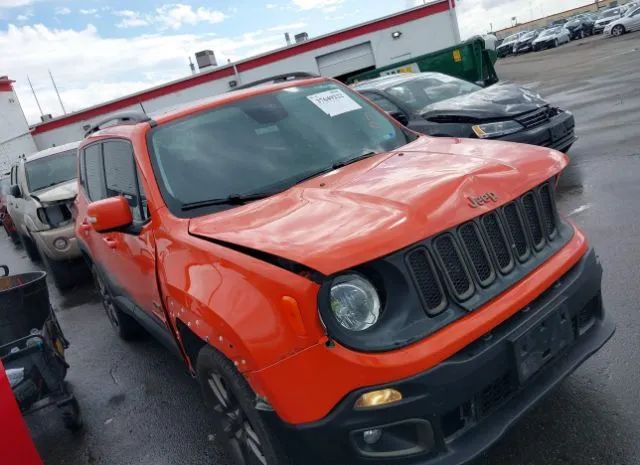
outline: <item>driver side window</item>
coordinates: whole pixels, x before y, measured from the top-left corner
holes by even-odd
[[[122,195],[129,204],[134,222],[141,223],[149,218],[146,197],[139,182],[139,174],[134,161],[132,146],[127,142],[120,139],[92,145],[86,148],[81,163],[84,173],[84,186],[91,200],[94,201]]]

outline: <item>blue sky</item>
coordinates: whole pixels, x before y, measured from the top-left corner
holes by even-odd
[[[6,29],[9,24],[42,24],[49,28],[83,28],[90,22],[106,37],[133,37],[144,32],[173,30],[198,34],[215,34],[223,36],[234,36],[240,33],[290,24],[305,24],[300,29],[316,35],[398,11],[407,7],[407,0],[385,0],[381,1],[361,0],[338,1],[290,0],[268,0],[264,2],[252,0],[184,1],[161,3],[149,0],[128,1],[122,0],[100,1],[93,0],[75,1],[50,1],[0,0],[0,29]]]
[[[214,49],[219,63],[244,58],[284,46],[284,32],[296,33],[306,31],[313,37],[396,12],[423,2],[419,0],[133,0],[0,0],[0,76],[5,74],[16,80],[16,90],[29,122],[38,122],[39,112],[26,80],[27,75],[31,78],[44,112],[59,115],[61,110],[50,82],[48,70],[54,75],[67,110],[73,111],[189,75],[188,57],[203,49]],[[495,29],[508,26],[513,15],[522,21],[582,4],[589,0],[458,0],[456,9],[463,37],[487,31],[491,22]]]

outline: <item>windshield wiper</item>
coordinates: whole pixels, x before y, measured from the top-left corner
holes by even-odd
[[[221,205],[242,205],[249,202],[266,198],[275,194],[280,191],[276,191],[274,192],[266,192],[246,194],[232,194],[225,198],[211,199],[186,203],[181,206],[181,210],[184,211],[210,206]]]
[[[377,154],[375,153],[377,152],[368,152],[359,156],[349,159],[336,162],[332,165],[332,169],[335,170],[362,160],[370,157]]]
[[[335,162],[332,166],[318,170],[309,174],[304,175],[300,178],[296,179],[292,184],[292,186],[300,183],[343,167],[356,162],[372,156],[377,154],[374,152],[369,152],[357,157],[352,159]]]
[[[253,193],[249,194],[232,194],[225,198],[204,200],[200,201],[186,203],[181,206],[181,210],[184,211],[205,207],[219,205],[242,205],[248,202],[258,200],[269,197],[300,183],[315,177],[370,157],[377,154],[375,152],[369,152],[356,157],[336,162],[330,167],[309,174],[297,179],[290,185],[283,189],[277,190],[270,192]]]

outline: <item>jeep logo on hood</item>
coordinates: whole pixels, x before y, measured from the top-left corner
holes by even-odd
[[[474,197],[467,197],[469,206],[476,208],[482,205],[488,204],[490,202],[497,202],[498,196],[493,192],[487,192],[480,196]]]

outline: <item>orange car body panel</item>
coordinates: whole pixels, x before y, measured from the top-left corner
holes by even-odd
[[[371,354],[356,352],[338,345],[330,348],[321,343],[277,365],[249,374],[254,385],[263,387],[265,394],[281,417],[291,423],[304,423],[321,419],[348,393],[358,388],[401,380],[425,371],[450,357],[525,307],[574,266],[588,249],[587,238],[577,229],[575,235],[569,243],[542,266],[508,290],[480,308],[419,342],[395,351]]]
[[[282,419],[295,424],[319,420],[350,391],[358,387],[399,380],[428,369],[452,355],[530,303],[577,262],[587,249],[586,239],[577,229],[569,243],[531,274],[481,308],[424,339],[402,349],[381,353],[359,353],[337,345],[329,349],[317,307],[318,283],[215,242],[224,241],[286,258],[328,275],[380,257],[498,207],[562,171],[568,161],[566,156],[552,150],[509,143],[423,137],[394,152],[382,154],[308,181],[272,197],[214,214],[191,219],[177,217],[169,213],[156,182],[146,142],[149,123],[107,128],[90,136],[81,147],[103,139],[124,138],[132,142],[147,198],[151,218],[139,237],[114,232],[117,252],[104,245],[103,236],[87,226],[88,201],[81,187],[77,199],[76,233],[96,261],[107,264],[110,273],[141,307],[164,321],[174,335],[179,322],[226,355],[243,372],[257,394],[267,398]],[[155,118],[159,124],[249,96],[295,85],[315,84],[325,79],[310,79],[232,93]],[[497,201],[473,208],[467,199],[488,192],[495,192]]]
[[[237,208],[191,220],[190,231],[194,235],[209,237],[267,252],[304,264],[325,274],[331,274],[385,255],[494,209],[552,177],[567,165],[567,157],[556,151],[501,142],[482,142],[481,154],[476,140],[421,137],[414,142],[392,153],[383,154],[316,178],[292,188],[281,194]],[[475,208],[469,205],[468,197],[474,197],[488,192],[497,192],[498,200]]]

